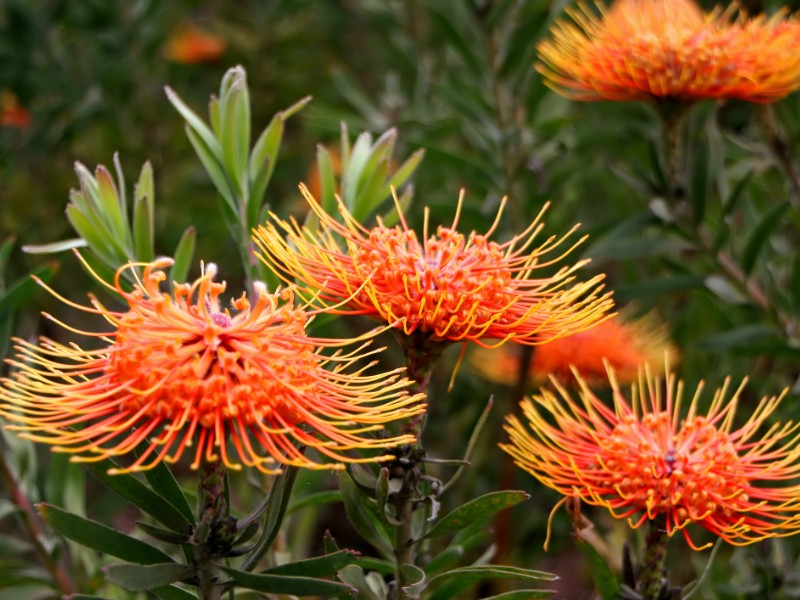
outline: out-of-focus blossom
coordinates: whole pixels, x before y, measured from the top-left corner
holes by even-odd
[[[687,101],[708,98],[737,98],[753,102],[773,102],[800,88],[800,20],[779,13],[771,17],[761,16],[732,20],[735,10],[703,12],[693,0],[617,0],[610,9],[600,5],[600,14],[583,4],[570,11],[571,20],[559,20],[552,29],[552,38],[541,42],[538,49],[542,63],[537,67],[556,91],[576,100],[627,100],[664,99]]]
[[[635,380],[639,369],[647,362],[656,374],[664,363],[665,352],[670,356],[670,362],[674,363],[678,353],[669,340],[665,326],[653,316],[649,315],[636,319],[622,317],[618,315],[589,328],[569,336],[558,338],[536,347],[530,366],[529,374],[533,380],[540,383],[552,376],[564,383],[575,382],[573,368],[589,385],[608,384],[606,366],[613,369],[618,381],[625,383]],[[475,349],[470,358],[470,363],[475,371],[488,380],[507,385],[513,384],[518,377],[521,352],[511,344],[495,349]]]
[[[18,97],[12,92],[8,91],[0,92],[0,127],[4,127],[15,128],[24,130],[30,127],[32,119],[30,111],[20,105]]]
[[[383,461],[393,458],[386,450],[415,439],[408,435],[374,437],[369,432],[384,432],[383,423],[416,416],[425,410],[420,397],[405,392],[410,382],[398,371],[370,373],[364,359],[375,353],[356,340],[331,340],[308,337],[304,331],[311,314],[293,306],[290,290],[271,295],[260,285],[253,303],[243,294],[231,302],[232,311],[220,305],[225,284],[212,281],[216,270],[211,264],[193,284],[175,284],[172,295],[160,290],[170,258],[143,265],[143,274],[131,292],[120,281],[126,266],[118,271],[113,286],[105,285],[128,305],[123,313],[107,309],[94,297],[90,308],[67,303],[105,318],[112,328],[102,333],[77,332],[104,342],[98,350],[44,339],[38,345],[19,339],[11,377],[0,381],[0,414],[24,437],[52,445],[55,451],[73,453],[76,461],[91,461],[126,455],[148,439],[152,445],[121,471],[145,470],[163,461],[175,462],[187,451],[194,456],[192,467],[219,459],[229,468],[240,469],[242,464],[275,474],[283,463],[308,468],[342,468],[345,462]],[[380,454],[363,457],[348,452],[354,449],[377,450]],[[304,446],[312,449],[331,463],[306,454]],[[330,355],[322,353],[328,348],[341,348]]]
[[[168,59],[174,62],[182,64],[191,64],[210,63],[218,61],[225,51],[227,46],[227,41],[221,37],[189,25],[181,28],[170,37],[165,45],[164,52]]]
[[[546,389],[522,404],[525,420],[510,415],[506,426],[511,442],[500,446],[514,458],[516,463],[544,484],[566,496],[561,503],[574,499],[606,508],[617,518],[626,519],[634,529],[646,522],[658,519],[670,537],[680,530],[690,545],[697,550],[686,526],[698,524],[731,544],[744,545],[768,538],[787,536],[800,532],[800,485],[788,483],[800,477],[800,450],[797,423],[773,423],[771,418],[784,395],[763,399],[738,429],[733,424],[744,382],[729,399],[729,381],[715,393],[708,412],[700,414],[701,385],[693,395],[687,411],[682,411],[683,385],[670,373],[665,384],[658,378],[643,372],[628,401],[610,372],[614,404],[610,408],[582,382],[577,397],[558,385],[554,391]]]

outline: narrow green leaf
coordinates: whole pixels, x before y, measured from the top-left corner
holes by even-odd
[[[133,241],[136,258],[141,261],[152,261],[155,255],[154,242],[154,188],[152,165],[147,160],[142,167],[139,178],[134,190],[133,219]]]
[[[356,592],[356,596],[357,600],[384,600],[384,597],[380,596],[371,589],[366,579],[362,568],[355,565],[351,565],[345,567],[339,571],[338,576],[340,580],[352,587]]]
[[[104,165],[99,165],[95,172],[98,190],[98,196],[100,203],[100,213],[110,232],[118,241],[125,245],[128,243],[129,233],[127,225],[127,216],[122,213],[120,196],[111,175]]]
[[[306,495],[299,498],[294,498],[288,509],[289,513],[311,506],[316,506],[333,503],[341,501],[341,494],[336,490],[326,490],[324,491],[318,492]]]
[[[753,230],[748,238],[743,254],[741,263],[744,273],[749,275],[754,267],[759,254],[770,234],[780,221],[790,206],[790,202],[784,201],[776,205],[765,214]]]
[[[317,198],[326,213],[333,215],[337,215],[335,196],[337,191],[336,186],[336,179],[330,153],[323,145],[317,144],[317,166],[320,183],[321,198]]]
[[[594,583],[603,600],[619,600],[620,596],[620,584],[611,568],[604,558],[597,552],[591,544],[583,542],[578,542],[577,545],[584,557],[591,571]]]
[[[377,164],[372,171],[370,176],[359,189],[353,210],[353,216],[359,221],[364,222],[370,214],[388,198],[391,191],[386,183],[389,175],[390,164],[388,158]]]
[[[690,186],[690,199],[692,207],[692,218],[696,224],[701,223],[704,217],[711,176],[709,169],[709,164],[710,160],[709,155],[710,149],[706,143],[701,143],[696,146],[691,163]]]
[[[369,132],[362,132],[358,137],[355,144],[352,149],[348,162],[342,162],[342,175],[340,185],[340,192],[345,205],[350,212],[353,213],[358,195],[358,182],[362,174],[365,165],[369,159],[372,140],[371,136]]]
[[[107,578],[111,581],[130,591],[145,591],[193,577],[196,571],[196,567],[192,565],[183,565],[171,562],[170,563],[154,564],[145,566],[141,565],[117,564],[107,566],[103,568]]]
[[[171,287],[175,282],[182,283],[186,281],[195,250],[196,240],[196,229],[191,226],[186,229],[181,237],[173,255],[174,263],[170,269],[169,276],[169,281]]]
[[[474,565],[455,569],[436,575],[429,580],[429,584],[437,583],[456,578],[463,581],[475,582],[490,579],[510,579],[526,581],[544,581],[551,582],[559,580],[558,576],[550,573],[510,566],[494,565]]]
[[[464,554],[464,548],[460,545],[454,545],[446,548],[430,560],[424,567],[425,573],[429,577],[443,570],[448,568],[457,562]]]
[[[223,163],[215,157],[203,140],[195,131],[187,127],[186,130],[187,136],[216,188],[226,203],[234,213],[238,213],[238,208],[236,200],[236,194],[228,177],[223,167]]]
[[[190,522],[194,522],[194,516],[188,500],[185,494],[166,463],[161,461],[154,467],[144,471],[144,475],[150,486],[166,499]],[[135,454],[139,456],[150,447],[149,442],[145,442],[135,450]]]
[[[66,209],[66,214],[68,219],[75,230],[87,243],[94,254],[108,266],[114,270],[126,262],[127,257],[122,249],[109,240],[103,231],[98,229],[90,220],[73,205],[68,205]]]
[[[425,155],[425,148],[416,150],[395,172],[389,180],[389,185],[397,189],[401,188],[415,172]]]
[[[531,600],[550,597],[556,592],[552,590],[516,590],[487,597],[483,600]]]
[[[486,405],[478,419],[470,435],[463,459],[467,463],[469,463],[481,432],[486,424],[494,402],[493,395],[488,398]],[[456,482],[464,471],[467,465],[461,465],[447,483],[443,487],[440,493],[440,496]]]
[[[165,586],[161,586],[150,591],[150,593],[154,595],[161,600],[197,600],[198,596],[194,593],[188,591],[175,585],[167,585]]]
[[[220,109],[220,103],[217,97],[212,95],[209,101],[209,119],[213,133],[219,139],[221,126]]]
[[[241,568],[246,571],[251,570],[261,559],[271,546],[278,534],[286,512],[298,472],[298,468],[293,466],[285,466],[283,472],[275,478],[272,488],[263,531],[261,536],[253,549],[242,564]]]
[[[329,530],[326,530],[323,536],[323,548],[326,553],[330,554],[339,551],[339,547]]]
[[[330,597],[342,594],[354,593],[354,589],[347,584],[306,577],[297,577],[281,575],[256,575],[244,571],[223,567],[222,570],[234,580],[241,587],[274,594],[289,594],[299,596],[317,596]]]
[[[95,477],[113,492],[151,516],[169,528],[180,533],[188,533],[193,520],[187,518],[165,498],[144,484],[132,474],[125,473],[109,474],[109,471],[118,467],[111,459],[95,462],[87,462],[86,466]]]
[[[211,155],[215,158],[218,163],[222,164],[222,155],[220,146],[212,131],[194,111],[188,107],[172,89],[167,86],[165,90],[168,99],[183,117],[191,131],[195,132],[202,139]]]
[[[285,127],[281,113],[276,113],[268,125],[261,133],[251,153],[249,161],[250,187],[247,210],[248,225],[256,226],[255,220],[260,211],[266,190],[274,170]]]
[[[381,523],[381,517],[378,513],[378,508],[374,501],[367,498],[359,491],[348,473],[340,470],[337,475],[344,505],[348,518],[360,536],[370,543],[384,555],[388,558],[393,556],[393,548],[390,538]]]
[[[0,292],[2,289],[3,274],[5,273],[15,241],[15,236],[8,236],[0,247]]]
[[[141,522],[137,522],[138,527],[148,535],[156,539],[173,544],[185,544],[190,541],[190,537],[188,533],[180,533],[170,530],[157,527]]]
[[[80,238],[70,239],[46,244],[28,245],[23,245],[21,249],[26,253],[35,254],[49,254],[62,252],[76,248],[80,248],[88,246],[87,240]]]
[[[41,288],[32,277],[27,276],[19,279],[9,286],[0,297],[0,317],[4,319],[10,319],[10,315],[29,303],[32,298],[37,294],[41,292]],[[36,268],[31,274],[46,282],[52,279],[56,271],[56,265],[52,264],[46,264]]]
[[[465,503],[438,521],[424,537],[434,537],[462,530],[465,526],[488,519],[498,512],[511,507],[530,498],[528,493],[520,491],[499,491],[490,493]]]
[[[402,588],[408,598],[413,599],[419,598],[426,585],[426,577],[424,571],[415,565],[409,564],[404,564],[400,567],[402,579],[407,584]]]
[[[359,553],[352,550],[341,550],[336,552],[313,558],[285,564],[264,570],[259,574],[317,577],[323,577],[332,575],[342,568],[353,563],[358,559]]]
[[[227,72],[232,75],[231,82],[220,99],[220,136],[223,162],[228,174],[228,179],[231,183],[237,197],[241,199],[246,183],[246,172],[250,141],[250,103],[245,72],[241,67],[235,67]]]
[[[151,564],[168,562],[172,559],[167,555],[149,544],[127,535],[100,523],[78,516],[52,505],[44,503],[38,503],[37,509],[42,519],[52,527],[55,531],[71,540],[97,551],[124,560],[141,564]]]
[[[749,170],[746,175],[739,180],[731,192],[730,196],[725,200],[723,207],[723,216],[727,216],[732,212],[739,201],[744,195],[743,193],[747,185],[754,175],[754,170]]]

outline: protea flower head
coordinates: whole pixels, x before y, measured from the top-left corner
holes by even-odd
[[[414,416],[425,410],[420,398],[404,391],[410,382],[398,371],[371,373],[363,360],[378,351],[367,349],[363,339],[339,341],[309,337],[304,331],[312,315],[293,304],[293,292],[288,289],[272,294],[259,284],[252,304],[245,294],[231,301],[231,309],[223,307],[221,299],[226,284],[214,282],[215,266],[206,265],[200,278],[190,284],[175,284],[173,294],[159,289],[172,259],[160,259],[151,263],[121,267],[109,289],[128,305],[124,311],[109,310],[93,297],[89,306],[70,305],[104,317],[111,329],[98,333],[76,332],[102,341],[100,349],[88,349],[43,338],[38,345],[18,339],[10,377],[0,381],[0,414],[24,437],[52,445],[55,451],[72,453],[75,461],[90,461],[127,455],[148,439],[151,445],[122,471],[145,470],[163,461],[173,462],[189,451],[194,457],[192,468],[218,459],[234,470],[246,464],[267,473],[277,473],[282,463],[309,468],[342,468],[345,462],[381,461],[393,458],[385,449],[415,440],[409,435],[374,437],[369,432],[383,431],[387,422]],[[122,278],[124,270],[144,267],[132,291],[126,291]],[[348,452],[353,449],[384,450],[381,455],[362,457]],[[323,462],[305,453],[305,446],[333,462]]]
[[[537,67],[551,87],[565,96],[578,100],[666,100],[689,101],[710,98],[736,98],[759,103],[775,101],[800,88],[800,19],[786,18],[784,13],[732,20],[735,9],[704,13],[693,0],[616,0],[610,9],[599,3],[599,14],[582,3],[569,12],[571,20],[560,20],[553,26],[551,39],[544,40],[538,47],[541,63]]]
[[[682,408],[684,385],[671,373],[665,382],[645,371],[627,399],[611,373],[614,406],[609,407],[583,383],[577,396],[557,385],[521,402],[526,424],[517,416],[508,416],[509,443],[500,445],[518,464],[545,485],[564,495],[564,500],[577,500],[609,509],[616,518],[625,519],[635,528],[659,518],[670,537],[680,530],[692,548],[699,549],[690,536],[688,526],[695,523],[733,545],[745,545],[770,537],[788,536],[800,532],[800,485],[790,482],[800,477],[800,423],[767,423],[785,395],[763,399],[738,428],[734,422],[744,382],[730,395],[730,380],[715,392],[708,412],[700,414],[701,383],[684,414]]]
[[[253,237],[263,260],[288,281],[298,280],[307,286],[306,295],[330,306],[328,311],[367,315],[400,328],[404,334],[424,336],[428,341],[472,341],[486,346],[512,340],[522,343],[537,344],[584,329],[605,317],[613,304],[608,294],[601,294],[601,275],[582,283],[574,283],[575,272],[588,261],[582,260],[545,275],[548,268],[561,263],[579,242],[568,241],[575,228],[562,237],[551,236],[535,245],[543,230],[542,213],[520,234],[503,243],[490,241],[503,209],[486,234],[460,233],[457,229],[463,194],[460,198],[452,226],[440,226],[433,235],[428,233],[428,211],[422,241],[401,216],[401,224],[389,228],[379,218],[377,226],[368,229],[357,222],[342,203],[338,204],[343,223],[326,213],[302,185],[301,189],[320,224],[314,229],[278,219],[258,228]]]

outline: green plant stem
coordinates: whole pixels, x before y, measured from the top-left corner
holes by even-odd
[[[49,572],[56,587],[63,595],[70,595],[77,591],[68,570],[62,562],[57,559],[49,552],[44,543],[45,535],[42,523],[33,505],[27,497],[19,483],[12,467],[7,460],[8,452],[4,441],[0,434],[0,482],[7,493],[12,503],[20,509],[22,524],[40,562]]]
[[[406,564],[415,565],[416,549],[413,536],[413,518],[415,507],[416,485],[424,464],[416,464],[416,456],[421,453],[411,451],[409,455],[411,462],[404,471],[401,488],[396,494],[394,501],[398,523],[395,534],[395,582],[394,597],[398,600],[405,600],[409,598],[404,589],[408,584],[403,573],[402,566]],[[422,393],[427,397],[432,373],[436,362],[448,346],[445,342],[430,339],[426,332],[416,331],[408,335],[398,332],[399,340],[403,350],[406,375],[413,383],[409,390],[411,394]],[[411,417],[404,427],[405,433],[411,433],[417,437],[415,449],[422,450],[421,439],[425,423],[425,415]]]
[[[662,156],[667,188],[666,192],[668,203],[673,210],[681,210],[686,207],[678,205],[684,197],[684,187],[682,179],[683,141],[683,132],[685,121],[685,117],[692,104],[682,103],[663,102],[656,106],[662,121]]]
[[[665,527],[665,521],[663,516],[649,521],[646,535],[644,560],[642,572],[639,583],[639,590],[644,600],[658,600],[665,578],[665,571],[664,567],[668,537]]]
[[[196,525],[194,537],[195,547],[195,559],[200,600],[220,600],[223,589],[220,585],[221,577],[221,572],[217,562],[219,558],[215,534],[221,521],[227,510],[222,496],[224,487],[225,469],[218,456],[216,460],[202,463],[199,471],[200,477],[198,485],[198,521]]]

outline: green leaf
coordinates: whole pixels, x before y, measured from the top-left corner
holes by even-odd
[[[168,466],[164,461],[159,461],[154,468],[144,470],[144,475],[151,487],[172,504],[190,523],[194,523],[194,516],[191,507],[187,498]],[[138,457],[151,446],[146,440],[143,444],[135,449],[135,453]]]
[[[270,495],[263,532],[253,549],[242,564],[241,568],[246,571],[251,570],[261,559],[271,546],[277,536],[284,518],[298,472],[298,468],[293,466],[285,466],[283,472],[275,478]]]
[[[313,558],[294,562],[281,565],[264,570],[259,574],[317,577],[323,577],[331,575],[335,573],[342,568],[355,562],[360,554],[352,550],[341,550],[336,552]]]
[[[288,508],[288,512],[291,513],[310,506],[316,506],[333,503],[341,501],[341,494],[336,490],[325,490],[294,499]]]
[[[285,122],[309,103],[313,97],[306,96],[288,108],[274,115],[268,126],[260,135],[251,153],[249,161],[250,189],[246,213],[248,229],[254,227],[258,224],[258,216],[260,212],[265,192],[274,170],[283,135]]]
[[[170,563],[154,564],[145,566],[141,565],[117,564],[107,566],[103,568],[107,579],[128,590],[135,591],[146,591],[175,582],[190,578],[195,575],[196,569],[195,565],[183,565],[172,562]]]
[[[141,261],[152,261],[155,255],[154,244],[154,189],[153,172],[151,164],[148,160],[142,167],[138,181],[134,189],[133,220],[133,241],[136,258]]]
[[[201,138],[210,153],[216,160],[218,164],[222,164],[221,149],[217,140],[212,131],[195,112],[190,109],[170,87],[166,86],[165,92],[169,100],[185,120],[188,128]]]
[[[487,520],[496,513],[511,507],[530,498],[530,495],[522,491],[498,491],[489,493],[465,503],[438,521],[424,537],[433,537],[456,532],[474,523]]]
[[[342,498],[348,518],[360,536],[371,544],[388,558],[393,557],[393,546],[388,534],[382,524],[382,516],[378,512],[378,508],[376,503],[359,492],[356,486],[348,473],[340,470],[337,474]]]
[[[155,596],[162,600],[197,600],[198,596],[194,593],[193,593],[174,585],[168,585],[164,586],[161,586],[150,591],[151,594],[155,594]]]
[[[46,244],[30,245],[26,245],[22,246],[22,250],[27,253],[34,254],[44,254],[57,253],[76,248],[86,247],[88,244],[86,240],[82,238],[74,238],[70,239]]]
[[[96,478],[113,492],[154,518],[169,528],[179,533],[188,533],[194,521],[185,516],[166,499],[143,483],[132,474],[126,473],[109,474],[109,469],[113,473],[117,466],[112,460],[105,460],[94,462],[87,462],[86,466]]]
[[[740,199],[744,196],[743,192],[754,175],[754,170],[750,169],[737,183],[724,203],[723,208],[723,216],[726,216],[730,214],[738,203]]]
[[[186,131],[189,140],[216,188],[227,205],[236,214],[238,214],[238,208],[236,200],[236,193],[221,163],[201,137],[187,126]]]
[[[184,232],[175,250],[173,257],[174,263],[170,269],[169,274],[169,282],[171,287],[175,283],[184,283],[186,281],[195,250],[196,240],[196,231],[194,227],[190,225]]]
[[[306,577],[297,577],[281,575],[272,575],[254,574],[230,568],[222,567],[223,571],[234,580],[241,587],[274,594],[289,594],[299,596],[317,596],[330,597],[342,594],[352,594],[356,591],[347,584]]]
[[[372,139],[369,132],[362,132],[356,140],[347,163],[342,162],[342,174],[340,186],[340,191],[343,201],[349,212],[354,213],[358,189],[357,185],[366,164],[369,158]]]
[[[705,351],[716,352],[737,348],[745,348],[749,347],[758,341],[782,339],[781,331],[777,328],[764,325],[744,325],[721,333],[703,338],[695,344],[696,347]]]
[[[120,195],[108,170],[103,165],[99,165],[95,172],[98,190],[98,197],[101,203],[101,214],[111,233],[117,240],[127,246],[129,241],[129,233],[127,225],[127,217],[122,211]]]
[[[44,503],[38,503],[37,509],[42,519],[52,527],[55,531],[71,540],[97,551],[127,561],[143,564],[151,564],[168,562],[172,559],[167,555],[149,544],[127,535],[100,523],[78,516],[52,505]]]
[[[464,548],[460,545],[453,545],[446,548],[434,557],[425,565],[424,569],[427,576],[433,575],[455,564],[464,554]]]
[[[162,541],[173,544],[185,544],[190,541],[190,537],[188,533],[179,533],[171,530],[165,529],[141,522],[137,522],[138,527],[149,536]]]
[[[224,90],[220,98],[220,135],[223,163],[229,175],[228,179],[232,182],[237,197],[241,198],[247,184],[248,155],[250,146],[250,102],[245,73],[244,69],[239,66],[229,70],[223,79]]]
[[[591,544],[583,542],[578,542],[577,545],[584,557],[590,568],[595,585],[603,600],[619,600],[620,596],[620,584],[611,568],[604,558],[599,554]]]
[[[12,285],[7,288],[0,298],[0,318],[6,319],[10,318],[10,315],[29,303],[34,296],[41,292],[42,288],[32,277],[28,276],[15,281]],[[51,280],[55,274],[57,267],[53,264],[47,264],[36,268],[31,274],[46,282]]]
[[[791,205],[787,200],[776,205],[767,212],[752,231],[746,243],[741,262],[744,273],[748,276],[755,265],[758,256],[773,229],[777,226],[784,215]]]
[[[463,459],[467,464],[471,460],[472,454],[476,445],[481,432],[486,424],[494,402],[494,398],[492,394],[489,398],[470,435]],[[455,473],[450,479],[442,488],[440,492],[440,496],[456,482],[465,470],[467,465],[465,464],[459,466]]]
[[[526,581],[544,581],[551,582],[559,579],[555,574],[509,566],[491,565],[475,565],[454,569],[437,575],[431,578],[428,583],[428,589],[449,581],[457,582],[462,589],[466,589],[466,586],[488,579],[510,579]],[[448,597],[432,594],[431,599]]]
[[[400,568],[402,580],[406,583],[402,588],[409,599],[418,599],[427,584],[426,579],[425,572],[417,566],[410,564],[403,564]]]
[[[336,180],[333,165],[329,151],[323,145],[317,144],[317,166],[320,182],[321,198],[317,199],[325,212],[332,215],[337,215],[335,195],[337,191],[336,186]]]
[[[487,597],[483,600],[532,600],[542,598],[546,598],[552,596],[555,592],[551,590],[516,590]]]
[[[397,189],[401,188],[413,174],[421,162],[425,155],[425,149],[423,148],[414,152],[393,174],[389,181],[389,186],[393,187]]]
[[[113,269],[115,269],[125,263],[127,258],[120,248],[115,247],[114,243],[109,243],[103,231],[98,229],[92,221],[85,216],[74,204],[68,205],[65,212],[70,223],[75,230],[87,243],[94,254],[107,265]]]
[[[356,592],[356,596],[357,600],[385,600],[372,590],[365,578],[363,569],[359,566],[351,565],[340,570],[338,574],[339,579],[353,588]]]

